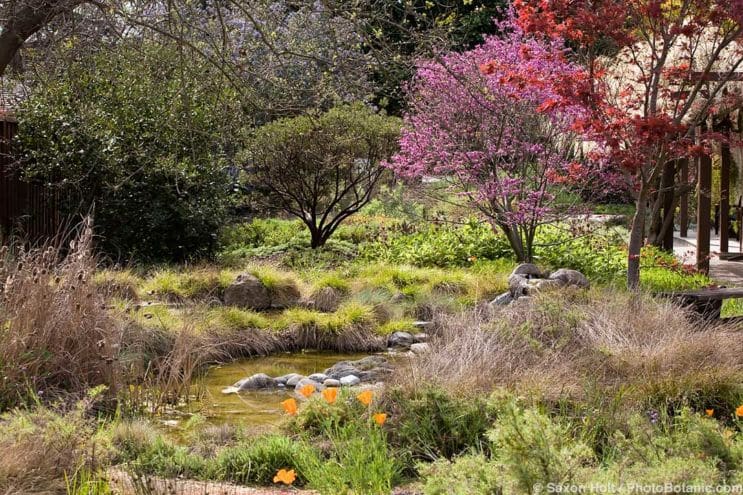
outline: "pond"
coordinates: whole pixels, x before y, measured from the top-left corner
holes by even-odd
[[[282,401],[293,395],[293,390],[278,389],[269,391],[247,391],[226,394],[222,391],[239,380],[257,373],[265,373],[273,377],[293,373],[305,375],[323,371],[340,361],[361,359],[369,354],[342,354],[314,351],[297,352],[278,355],[245,359],[210,368],[204,376],[197,380],[196,384],[202,395],[200,401],[189,406],[189,410],[196,410],[212,424],[235,424],[258,430],[269,429],[279,424],[283,416]]]

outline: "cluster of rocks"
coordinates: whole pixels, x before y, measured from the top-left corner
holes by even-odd
[[[517,266],[508,278],[509,290],[495,298],[490,304],[494,306],[504,306],[520,299],[526,299],[541,291],[571,287],[588,288],[590,285],[588,279],[579,271],[563,268],[551,273],[542,272],[535,264],[525,263]]]
[[[414,354],[421,354],[429,351],[430,347],[428,334],[424,333],[411,334],[410,332],[398,331],[388,335],[387,346],[392,350],[406,350],[411,352]],[[429,325],[429,322],[416,322],[414,325],[421,327]]]
[[[340,361],[321,373],[315,373],[308,376],[292,373],[276,377],[271,377],[263,373],[258,373],[237,382],[231,387],[224,389],[223,393],[233,393],[243,391],[251,391],[281,389],[293,389],[297,391],[307,385],[313,385],[317,391],[329,387],[355,386],[364,383],[376,383],[381,381],[392,372],[393,367],[385,357],[376,355],[366,357],[356,361]]]

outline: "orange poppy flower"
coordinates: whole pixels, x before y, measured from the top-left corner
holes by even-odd
[[[377,425],[381,426],[385,423],[387,418],[387,414],[385,413],[377,413],[373,415],[373,419]]]
[[[299,389],[299,393],[305,397],[305,398],[309,398],[316,390],[315,386],[311,384],[308,384],[303,386],[303,387]]]
[[[282,402],[281,404],[284,409],[287,413],[291,415],[295,415],[297,413],[298,407],[296,400],[292,398],[291,398]]]
[[[737,417],[743,417],[743,405],[741,405],[737,407],[735,413]]]
[[[712,417],[714,414],[714,409],[706,409],[705,412],[707,416]]]
[[[368,406],[371,404],[373,397],[373,393],[369,390],[367,390],[357,395],[357,398],[363,405]]]
[[[336,401],[338,392],[338,388],[326,388],[326,389],[322,391],[322,395],[325,400],[328,404],[332,404]]]
[[[294,482],[296,478],[296,472],[292,469],[288,470],[284,469],[280,469],[274,477],[273,480],[274,483],[282,483],[286,485],[290,485]]]

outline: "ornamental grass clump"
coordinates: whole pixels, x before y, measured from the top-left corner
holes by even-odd
[[[415,389],[433,384],[463,395],[490,391],[502,387],[555,403],[570,401],[584,404],[603,401],[602,411],[616,397],[612,409],[621,412],[643,407],[678,407],[688,405],[699,411],[709,408],[732,411],[739,404],[742,395],[743,357],[737,350],[743,345],[743,335],[734,324],[710,324],[697,321],[687,312],[668,301],[603,289],[591,292],[562,290],[554,293],[545,293],[501,309],[481,309],[458,315],[438,315],[436,323],[438,333],[432,343],[434,351],[409,362],[397,376],[404,387]]]
[[[86,223],[81,233],[70,245],[66,252],[51,246],[41,249],[29,251],[21,248],[13,254],[4,247],[0,253],[0,410],[32,401],[35,394],[44,397],[68,393],[81,394],[95,386],[106,385],[112,397],[122,385],[123,368],[120,358],[126,335],[125,325],[107,310],[106,303],[93,282],[97,262],[91,250],[93,231]]]

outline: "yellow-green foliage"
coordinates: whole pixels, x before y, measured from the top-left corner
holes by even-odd
[[[287,310],[274,321],[273,327],[280,330],[294,327],[313,328],[323,332],[338,333],[346,329],[361,326],[371,326],[376,322],[373,308],[353,302],[342,304],[335,313],[326,313],[300,308],[292,308]]]
[[[129,270],[101,270],[96,272],[93,278],[94,285],[103,291],[106,295],[130,299],[136,299],[138,296],[138,290],[142,280]]]
[[[331,273],[323,276],[313,282],[313,287],[315,291],[328,287],[345,294],[349,292],[351,288],[351,285],[347,277],[343,277],[340,273]]]
[[[382,325],[377,329],[377,333],[381,335],[389,335],[395,332],[401,331],[402,332],[413,332],[416,330],[413,324],[413,319],[403,319],[401,320],[396,320],[388,322]]]
[[[184,326],[184,319],[180,311],[163,305],[153,305],[151,306],[145,306],[133,313],[133,318],[135,322],[144,327],[163,330],[167,332],[176,331]]]
[[[153,295],[159,297],[174,299],[186,299],[203,298],[211,296],[215,296],[235,279],[236,273],[226,270],[217,270],[201,268],[178,270],[169,269],[158,270],[145,281],[141,290],[145,295]]]
[[[247,268],[247,272],[258,278],[265,287],[271,292],[279,292],[287,288],[298,287],[298,279],[292,274],[287,272],[283,272],[273,267],[266,265],[258,265]]]
[[[253,311],[232,307],[218,307],[207,310],[204,325],[219,330],[237,331],[251,328],[258,329],[266,329],[271,325],[271,321],[267,316]]]

